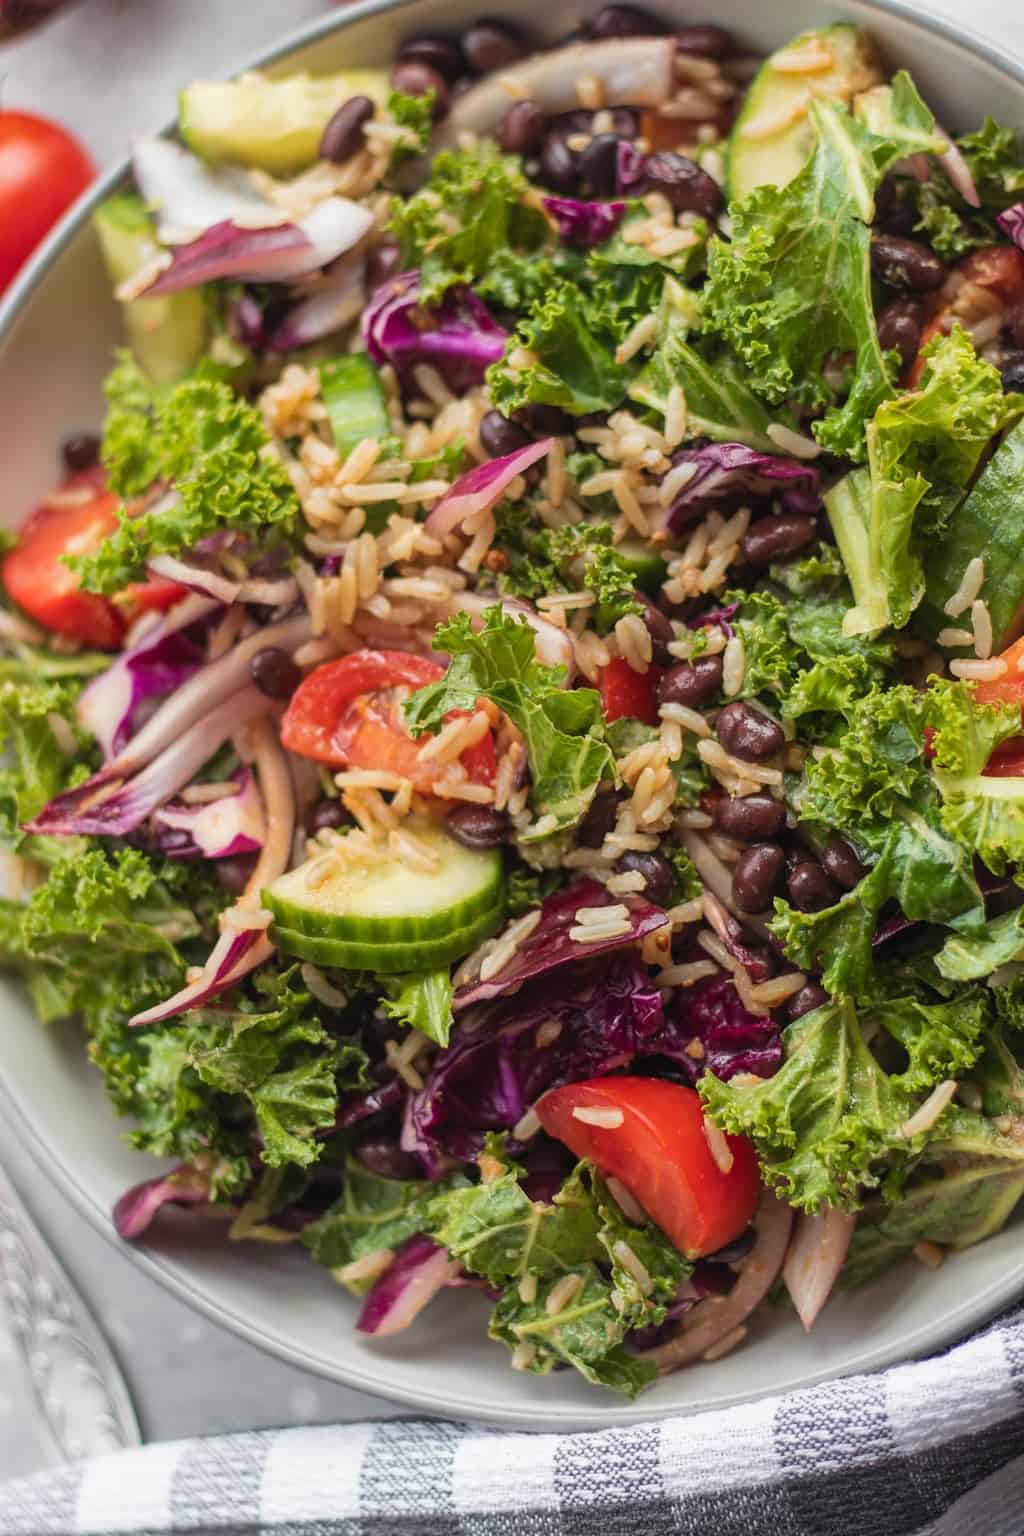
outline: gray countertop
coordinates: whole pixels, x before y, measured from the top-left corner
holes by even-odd
[[[147,1440],[277,1425],[348,1420],[394,1413],[384,1402],[335,1385],[273,1359],[196,1314],[139,1271],[80,1217],[31,1159],[12,1127],[0,1121],[0,1159],[109,1337],[125,1369]],[[38,110],[66,122],[87,144],[101,165],[123,154],[131,135],[157,127],[173,114],[176,86],[185,79],[226,73],[287,30],[331,8],[327,0],[89,0],[0,48],[4,105]],[[1024,13],[1018,0],[924,0],[921,10],[942,12],[1010,47],[1024,48]],[[27,1469],[30,1450],[18,1431],[17,1404],[5,1394],[4,1345],[0,1341],[0,1478]],[[685,8],[696,15],[702,8],[693,0]]]

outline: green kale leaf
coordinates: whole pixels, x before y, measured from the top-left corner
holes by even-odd
[[[448,1045],[453,1021],[452,1006],[452,984],[449,971],[445,969],[439,971],[381,977],[388,994],[381,1002],[385,1014],[399,1023],[422,1034],[443,1048]]]
[[[460,614],[437,629],[433,646],[453,658],[444,678],[416,692],[403,707],[413,735],[438,728],[449,709],[472,709],[482,694],[504,711],[524,735],[532,779],[531,802],[538,818],[552,818],[539,837],[575,826],[586,812],[602,779],[614,777],[614,758],[603,737],[603,718],[598,693],[589,689],[565,690],[562,669],[543,666],[535,660],[533,632],[528,625],[496,606],[485,611],[482,629],[475,633],[468,614]]]

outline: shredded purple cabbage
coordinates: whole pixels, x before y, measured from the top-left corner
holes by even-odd
[[[644,967],[632,957],[617,956],[607,966],[590,964],[586,976],[575,975],[559,993],[546,984],[490,1010],[479,1027],[459,1032],[451,1046],[436,1055],[423,1089],[408,1098],[401,1148],[419,1155],[430,1177],[439,1177],[448,1168],[448,1158],[470,1161],[480,1152],[487,1131],[510,1131],[545,1090],[567,1082],[602,1075],[628,1065],[636,1054],[660,1054],[664,1042],[665,1022],[660,994]]]
[[[572,198],[543,197],[544,208],[555,218],[561,240],[566,244],[578,248],[588,248],[602,244],[615,234],[625,214],[626,204],[622,201],[590,201]]]
[[[710,443],[701,448],[680,450],[673,457],[673,466],[688,463],[696,466],[695,472],[666,513],[665,526],[670,532],[676,532],[713,503],[739,496],[779,496],[789,511],[814,514],[821,508],[820,473],[815,466],[795,459],[763,453],[739,443]]]
[[[370,357],[378,364],[391,363],[406,388],[416,364],[427,362],[439,369],[449,387],[459,392],[482,383],[487,367],[502,357],[509,334],[496,322],[484,303],[467,286],[450,287],[440,305],[426,310],[419,307],[420,275],[415,269],[395,276],[373,292],[362,316],[362,332]]]
[[[692,1083],[696,1083],[706,1069],[725,1082],[742,1071],[764,1078],[772,1077],[782,1062],[782,1046],[778,1023],[771,1015],[755,1016],[743,1007],[732,980],[727,977],[712,977],[675,996],[673,1012],[668,1031],[673,1036],[672,1049],[663,1051],[681,1065]],[[694,1055],[697,1044],[702,1050]]]
[[[136,645],[120,654],[110,667],[84,688],[75,710],[80,722],[98,739],[106,762],[117,756],[161,700],[185,682],[202,665],[203,651],[187,633],[192,624],[218,610],[219,605],[210,600],[179,605],[150,629]],[[188,627],[181,624],[182,617],[189,620]]]
[[[476,1003],[513,994],[525,983],[562,967],[577,964],[591,965],[598,957],[635,943],[665,923],[664,910],[636,895],[614,898],[596,881],[584,878],[548,897],[541,908],[541,922],[532,934],[521,942],[514,958],[492,980],[467,984],[456,993],[454,1003],[456,1011]],[[619,904],[626,906],[630,931],[617,937],[586,944],[584,949],[569,935],[576,922],[576,913],[580,908]]]

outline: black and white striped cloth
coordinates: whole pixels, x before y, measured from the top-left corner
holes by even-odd
[[[564,1435],[513,1433],[444,1422],[397,1421],[285,1430],[155,1444],[0,1486],[0,1536],[155,1536],[172,1532],[244,1536],[655,1536],[1024,1536],[1024,1309],[1019,1309],[944,1356],[723,1411],[622,1429]]]

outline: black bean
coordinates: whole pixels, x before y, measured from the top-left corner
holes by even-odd
[[[834,838],[826,845],[821,855],[821,864],[827,875],[837,884],[847,891],[852,890],[864,877],[866,869],[852,847],[844,838]]]
[[[618,157],[620,136],[612,132],[597,134],[579,156],[579,170],[585,192],[588,196],[599,199],[612,197],[618,189]]]
[[[496,129],[495,136],[501,148],[512,154],[530,155],[539,150],[544,138],[547,120],[541,108],[530,100],[519,100],[511,106]]]
[[[539,159],[539,177],[542,183],[556,193],[569,194],[577,189],[578,181],[577,157],[558,134],[551,133],[545,141]]]
[[[364,143],[363,126],[373,118],[375,110],[374,102],[367,96],[361,95],[350,98],[337,110],[326,125],[320,140],[319,155],[321,159],[340,164],[349,159]]]
[[[257,854],[241,854],[214,861],[214,871],[218,882],[224,890],[233,895],[242,894],[255,868],[257,858]]]
[[[535,438],[564,435],[572,426],[572,419],[559,407],[545,404],[532,404],[519,408],[514,414],[514,420]]]
[[[368,255],[366,266],[366,279],[368,287],[372,291],[395,276],[401,270],[402,261],[400,248],[396,242],[389,240],[384,240],[374,247]]]
[[[757,1241],[757,1232],[753,1226],[748,1226],[740,1236],[722,1248],[707,1256],[706,1262],[712,1262],[722,1264],[735,1264],[751,1252]]]
[[[507,816],[487,806],[467,803],[455,807],[448,812],[446,819],[447,830],[453,839],[465,847],[476,850],[485,850],[500,846],[505,840],[509,825]]]
[[[817,526],[814,517],[796,513],[783,513],[763,517],[750,527],[743,541],[743,555],[750,564],[765,565],[793,554],[811,542],[816,536]]]
[[[617,818],[617,803],[614,793],[610,792],[597,793],[577,829],[577,841],[580,846],[591,848],[598,848],[602,845],[607,834],[614,829]]]
[[[1024,349],[1024,303],[1017,303],[1009,312],[1005,321],[1005,328],[1016,349]]]
[[[812,1011],[828,1001],[828,993],[818,984],[814,982],[807,982],[789,1001],[787,1007],[787,1018],[792,1021]]]
[[[267,647],[256,652],[250,659],[249,668],[252,681],[258,690],[270,698],[279,699],[290,699],[302,679],[301,669],[287,652],[277,647]]]
[[[941,286],[947,275],[947,267],[929,248],[919,242],[895,235],[881,234],[873,237],[871,244],[871,266],[876,275],[888,285],[920,292],[931,291]]]
[[[101,439],[97,434],[83,433],[71,436],[64,440],[61,450],[64,466],[69,473],[79,473],[94,468],[100,459]]]
[[[840,890],[819,865],[809,860],[805,860],[796,866],[788,876],[787,887],[790,901],[794,907],[803,912],[817,912],[834,905],[840,896]]]
[[[891,175],[884,178],[877,192],[874,227],[884,232],[902,236],[912,236],[918,221],[918,213],[912,201],[902,195],[901,182]]]
[[[350,824],[353,819],[339,798],[325,798],[314,806],[308,818],[308,829],[313,833],[327,829],[335,829]]]
[[[743,701],[734,701],[723,708],[717,717],[716,728],[720,743],[730,755],[749,761],[770,757],[782,750],[785,740],[781,725]]]
[[[1003,387],[1007,392],[1016,391],[1024,391],[1024,350],[1007,353],[1001,358],[998,365],[1002,377]]]
[[[723,193],[718,183],[692,160],[673,151],[661,151],[647,157],[641,189],[646,192],[657,192],[665,196],[676,212],[691,212],[713,218],[723,207]]]
[[[746,842],[757,842],[777,836],[785,826],[786,810],[784,803],[766,794],[754,794],[749,796],[732,798],[723,796],[715,802],[714,819],[719,830],[727,836]]]
[[[462,41],[464,55],[474,74],[481,75],[509,68],[525,56],[529,50],[525,41],[515,29],[500,21],[489,18],[483,18],[471,26],[465,34]]]
[[[355,1154],[359,1161],[372,1172],[384,1178],[406,1180],[422,1176],[417,1159],[411,1154],[402,1151],[396,1140],[382,1137],[369,1137],[355,1145]]]
[[[733,51],[734,43],[731,34],[724,28],[711,24],[700,24],[679,28],[675,34],[677,51],[706,58],[719,59],[726,57]]]
[[[595,15],[589,26],[589,36],[600,39],[611,38],[660,36],[666,31],[665,26],[660,20],[644,9],[628,5],[611,4],[604,7]]]
[[[553,134],[563,138],[576,133],[590,134],[594,132],[595,113],[587,109],[577,108],[562,113],[552,114],[548,119],[548,127]],[[625,138],[634,138],[639,131],[639,116],[635,109],[627,107],[614,107],[602,110],[611,117],[609,130]]]
[[[411,38],[402,43],[397,52],[398,61],[416,60],[426,64],[439,73],[449,84],[453,84],[465,71],[465,61],[459,45],[449,38],[433,35],[426,35]]]
[[[394,89],[411,96],[418,97],[434,92],[433,115],[436,119],[444,116],[449,104],[449,89],[443,76],[429,64],[413,58],[396,62],[391,71],[391,83]]]
[[[657,666],[666,666],[670,664],[671,658],[667,648],[674,640],[675,634],[668,619],[645,594],[638,590],[634,594],[635,599],[643,608],[642,618],[652,641],[652,658]]]
[[[666,671],[660,682],[658,692],[658,704],[676,703],[692,709],[697,708],[720,690],[724,665],[720,656],[702,656],[691,662],[682,662]]]
[[[647,852],[627,852],[618,862],[616,868],[618,872],[637,872],[644,878],[643,896],[657,906],[667,907],[671,899],[674,882],[672,869],[667,859],[657,853]]]
[[[742,912],[757,913],[767,910],[780,883],[784,870],[785,857],[782,848],[774,843],[760,843],[745,851],[734,866],[732,878],[732,894],[735,904]]]
[[[516,422],[504,416],[498,410],[490,410],[481,419],[479,430],[480,443],[486,453],[492,457],[500,457],[528,446],[532,440],[530,433]]]
[[[904,367],[909,367],[917,355],[926,318],[923,303],[910,298],[899,298],[886,305],[878,314],[876,322],[879,344],[883,350],[897,349]]]

